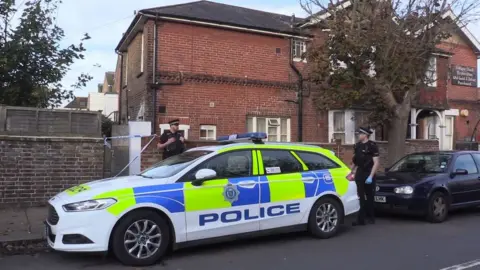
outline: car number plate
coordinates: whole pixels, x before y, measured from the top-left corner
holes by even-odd
[[[386,203],[386,197],[384,196],[375,196],[374,200],[376,201],[374,202],[385,203]]]

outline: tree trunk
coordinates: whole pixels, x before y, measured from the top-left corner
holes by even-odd
[[[405,143],[408,125],[408,114],[401,114],[398,116],[394,117],[391,121],[389,125],[388,134],[388,166],[393,164],[405,155]]]

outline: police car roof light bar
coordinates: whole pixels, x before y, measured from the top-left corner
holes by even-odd
[[[267,139],[267,134],[263,132],[248,132],[250,133],[235,134],[217,137],[219,138],[216,140],[223,144],[227,144],[236,143],[240,142],[251,141],[256,144],[263,144],[263,139]]]

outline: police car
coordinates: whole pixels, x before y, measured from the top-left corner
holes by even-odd
[[[233,236],[251,236],[280,229],[307,230],[316,238],[330,238],[336,234],[345,216],[356,213],[360,208],[355,183],[347,179],[350,169],[330,151],[316,146],[288,143],[264,143],[266,133],[248,133],[218,138],[223,144],[191,149],[181,154],[162,161],[138,175],[95,181],[71,188],[49,199],[50,210],[46,223],[47,242],[54,250],[70,252],[97,252],[112,251],[119,261],[127,265],[143,266],[153,264],[163,256],[169,248],[176,249],[186,245],[227,238]]]

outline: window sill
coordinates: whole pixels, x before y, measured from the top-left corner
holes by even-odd
[[[307,60],[305,59],[297,58],[293,58],[293,61],[296,62],[300,62],[307,63]]]

